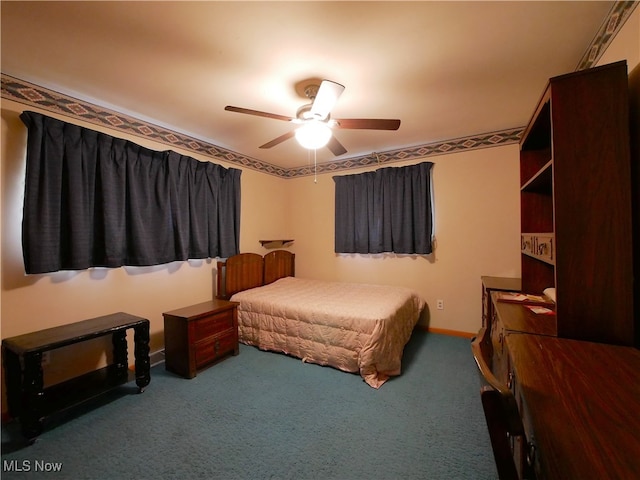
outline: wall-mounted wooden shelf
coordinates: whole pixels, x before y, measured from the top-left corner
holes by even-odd
[[[259,240],[259,241],[264,248],[280,248],[291,245],[294,241],[293,239],[287,240],[279,239],[275,239],[277,240]]]

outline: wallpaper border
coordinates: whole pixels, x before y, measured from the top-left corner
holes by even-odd
[[[414,158],[419,158],[518,142],[523,127],[475,135],[439,142],[353,157],[338,161],[320,163],[315,166],[306,166],[290,168],[282,168],[193,137],[60,93],[2,73],[1,80],[1,94],[2,98],[102,126],[121,132],[149,139],[171,147],[177,147],[209,157],[283,178],[291,178],[329,172],[347,170],[379,164],[410,160]]]
[[[607,17],[580,61],[575,71],[577,71],[593,67],[602,56],[608,46],[611,42],[640,2],[636,1],[616,1]]]

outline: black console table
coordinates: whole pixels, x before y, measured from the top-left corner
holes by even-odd
[[[127,350],[126,330],[132,328],[134,332],[135,352],[135,380],[140,394],[150,382],[149,337],[149,320],[122,312],[4,339],[2,343],[3,358],[9,415],[19,419],[23,435],[32,443],[42,431],[42,420],[52,414],[108,391],[133,379],[129,378]],[[113,353],[113,363],[105,367],[44,389],[43,372],[41,363],[43,352],[78,343],[107,335],[112,335]]]

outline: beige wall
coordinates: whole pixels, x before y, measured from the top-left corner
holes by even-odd
[[[622,60],[627,60],[629,73],[640,65],[640,7],[636,7],[632,15],[628,18],[623,27],[616,36],[598,61],[596,65],[603,65]]]

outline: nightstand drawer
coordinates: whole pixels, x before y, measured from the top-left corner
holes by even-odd
[[[201,340],[224,331],[233,328],[233,311],[231,309],[202,318],[200,318],[194,322],[194,329],[195,341]]]
[[[229,330],[222,334],[210,337],[196,343],[195,348],[195,356],[196,368],[200,368],[218,358],[234,351],[237,347],[237,341],[233,330]]]

